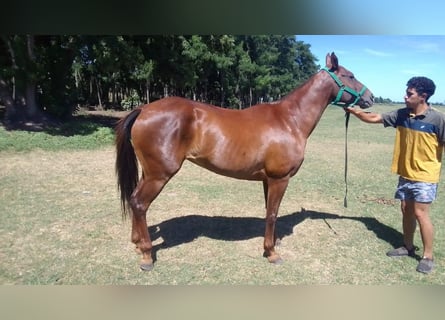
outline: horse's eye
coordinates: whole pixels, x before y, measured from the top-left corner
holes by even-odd
[[[355,79],[354,75],[349,75],[343,74],[342,77],[346,77],[352,80]]]

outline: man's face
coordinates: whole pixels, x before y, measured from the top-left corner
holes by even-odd
[[[412,88],[408,88],[406,91],[405,98],[404,96],[406,106],[411,109],[415,108],[417,105],[422,104],[425,100],[423,95],[419,95],[416,90],[417,89]]]

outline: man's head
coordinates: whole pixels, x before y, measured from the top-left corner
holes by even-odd
[[[407,83],[407,96],[410,91],[410,89],[415,89],[416,92],[418,96],[420,96],[424,98],[426,103],[428,103],[428,99],[434,94],[435,90],[436,87],[434,83],[431,79],[424,77],[412,77]]]

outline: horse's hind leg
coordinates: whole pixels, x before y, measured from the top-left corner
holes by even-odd
[[[130,204],[133,213],[132,220],[132,232],[131,239],[133,243],[135,243],[137,250],[141,252],[142,258],[140,266],[142,270],[148,271],[153,268],[152,248],[152,244],[150,236],[148,232],[146,214],[149,207],[152,202],[158,195],[162,189],[171,177],[165,178],[155,178],[145,175],[139,182],[131,197]]]
[[[278,215],[278,212],[282,198],[288,185],[289,180],[287,178],[278,180],[272,179],[268,179],[267,184],[267,193],[266,224],[264,240],[264,255],[270,263],[278,264],[282,262],[282,260],[278,253],[275,252],[275,247],[276,235],[275,228]]]

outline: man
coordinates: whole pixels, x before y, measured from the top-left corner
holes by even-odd
[[[413,241],[417,220],[423,244],[423,255],[417,266],[416,270],[423,273],[429,273],[434,269],[433,250],[433,227],[429,214],[431,204],[435,198],[440,175],[442,155],[445,142],[445,115],[430,107],[428,100],[435,92],[435,85],[433,81],[425,77],[414,77],[408,80],[406,94],[404,98],[406,107],[401,109],[380,114],[374,113],[369,113],[349,107],[344,110],[351,113],[361,120],[368,123],[382,123],[386,127],[390,126],[396,128],[396,133],[392,165],[392,172],[399,174],[399,181],[394,198],[401,200],[401,204],[404,246],[387,252],[388,256],[393,257],[408,256],[415,257],[415,247]]]

